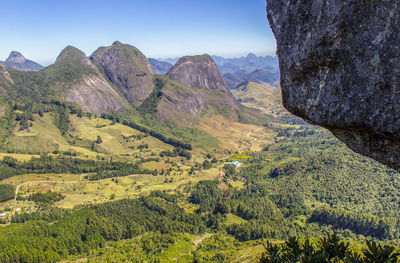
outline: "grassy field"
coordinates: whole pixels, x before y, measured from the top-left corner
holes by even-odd
[[[19,160],[24,161],[28,160],[32,157],[24,153],[35,153],[59,151],[66,152],[75,152],[81,156],[91,158],[99,156],[116,155],[131,155],[141,157],[148,155],[156,154],[164,150],[171,150],[173,147],[158,140],[153,137],[144,135],[143,133],[124,125],[118,124],[112,124],[111,121],[98,118],[79,118],[75,115],[70,115],[71,125],[69,134],[66,136],[62,136],[58,128],[54,125],[51,114],[44,114],[43,118],[36,115],[36,119],[28,129],[20,131],[18,124],[13,133],[7,140],[7,147],[13,154],[0,153],[0,158],[6,155],[14,157]],[[96,149],[92,149],[91,144],[97,140],[100,135],[102,142],[96,145]],[[151,151],[139,150],[137,146],[147,144]],[[143,136],[139,138],[132,138],[136,135]]]
[[[240,152],[248,150],[260,150],[264,145],[272,143],[275,135],[275,132],[266,128],[255,125],[245,124],[229,120],[221,116],[217,115],[212,117],[204,116],[196,127],[208,133],[213,137],[219,140],[221,143],[212,150],[225,154],[229,152]]]
[[[75,175],[71,174],[44,174],[38,175],[34,174],[18,175],[0,182],[19,186],[19,194],[27,194],[35,192],[43,192],[52,191],[60,193],[64,195],[64,199],[56,203],[57,206],[65,208],[72,208],[77,205],[92,203],[98,203],[126,198],[135,198],[143,195],[147,195],[156,190],[174,192],[179,191],[188,185],[194,184],[202,180],[211,180],[217,177],[220,168],[211,168],[210,170],[198,171],[193,175],[189,176],[187,171],[180,172],[173,171],[170,176],[134,175],[112,179],[106,179],[95,181],[89,181],[83,179],[86,174]]]
[[[23,154],[7,153],[0,153],[0,160],[1,160],[6,156],[8,156],[18,160],[19,161],[23,162],[31,160],[32,157],[39,157],[39,155]]]
[[[36,115],[36,119],[28,129],[21,131],[16,127],[13,133],[8,139],[8,148],[17,152],[39,152],[66,151],[75,152],[79,155],[73,158],[88,158],[95,159],[99,157],[133,163],[141,158],[157,157],[160,161],[144,162],[141,167],[151,170],[157,170],[161,175],[157,176],[149,175],[133,175],[116,179],[107,179],[96,181],[90,181],[83,179],[87,174],[28,174],[11,177],[1,182],[19,187],[19,194],[25,195],[35,192],[55,191],[62,194],[66,197],[55,204],[60,207],[71,208],[77,205],[92,203],[98,203],[125,198],[135,198],[141,195],[146,195],[155,190],[178,192],[188,186],[196,183],[201,180],[207,180],[216,178],[223,164],[219,164],[208,170],[197,170],[194,174],[189,176],[190,169],[196,163],[202,163],[205,158],[205,152],[210,152],[209,148],[194,148],[192,161],[179,157],[158,157],[160,151],[172,150],[173,147],[134,129],[111,121],[99,118],[79,118],[75,115],[70,115],[70,128],[67,136],[62,136],[59,130],[54,124],[51,114],[44,114],[43,118]],[[203,119],[201,129],[207,130],[214,137],[221,141],[228,154],[238,146],[240,150],[249,149],[269,142],[273,134],[266,130],[259,132],[261,128],[257,126],[225,121],[224,117],[216,116],[215,118]],[[0,153],[1,160],[5,156],[10,156],[20,161],[27,161],[40,155],[19,153]],[[231,186],[241,188],[241,182],[231,182]],[[101,142],[95,144],[95,149],[89,147],[101,137]],[[140,149],[139,145],[147,145],[148,148]],[[220,152],[219,155],[224,156],[225,152]],[[218,158],[219,154],[212,151]]]

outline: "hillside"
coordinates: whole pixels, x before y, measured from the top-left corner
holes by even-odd
[[[115,41],[112,46],[106,47],[101,47],[94,52],[90,58],[101,66],[107,76],[115,86],[117,86],[127,99],[135,105],[140,105],[154,89],[153,78],[154,70],[147,58],[135,47]]]
[[[6,68],[6,66],[2,63],[0,61],[0,94],[2,95],[6,95],[6,88],[12,85],[13,83],[12,79],[10,77],[9,73]]]
[[[83,52],[73,47],[68,46],[61,52],[56,61],[56,63],[42,70],[35,72],[25,72],[9,69],[10,76],[14,83],[6,89],[8,98],[21,102],[27,102],[38,103],[55,99],[61,99],[81,106],[83,110],[93,113],[98,114],[110,111],[120,111],[129,108],[129,104],[118,94],[107,80],[102,75],[97,68],[86,56]]]
[[[58,260],[129,261],[155,260],[161,257],[172,261],[178,258],[186,262],[213,262],[222,259],[227,262],[257,262],[264,250],[265,240],[281,240],[293,236],[306,236],[314,240],[333,228],[344,238],[351,239],[354,251],[365,250],[364,239],[370,239],[398,244],[400,235],[397,198],[398,176],[396,172],[352,152],[328,133],[309,125],[282,125],[276,128],[275,140],[260,148],[233,153],[218,157],[215,153],[199,154],[193,151],[191,155],[126,126],[108,120],[71,115],[71,132],[67,141],[51,123],[51,114],[36,118],[29,130],[14,132],[17,145],[38,149],[47,144],[36,140],[21,144],[21,138],[33,136],[52,138],[60,147],[52,153],[39,155],[5,153],[0,164],[2,183],[18,189],[18,198],[0,204],[1,211],[6,213],[6,218],[0,219],[14,223],[0,228],[0,247],[13,247],[0,252],[0,259],[13,258],[17,255],[29,262],[32,254],[41,262],[51,262],[54,258]],[[10,198],[6,191],[0,187],[0,197]],[[225,162],[237,161],[242,164],[236,168]],[[49,248],[43,253],[45,246],[56,242],[61,245]]]
[[[236,109],[240,107],[240,104],[236,101],[231,93],[227,87],[221,74],[216,64],[210,56],[206,55],[199,56],[185,57],[178,60],[174,67],[170,69],[170,70],[167,74],[168,77],[181,83],[189,87],[209,90],[214,91],[221,92],[223,96],[227,98],[227,101],[222,104],[227,104]]]
[[[267,114],[272,115],[278,117],[288,113],[282,104],[281,93],[280,89],[274,86],[267,84],[259,84],[252,82],[248,82],[232,90],[231,89],[232,93],[239,102],[248,107],[258,109]]]

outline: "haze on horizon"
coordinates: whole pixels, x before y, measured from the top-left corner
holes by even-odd
[[[3,37],[0,46],[0,60],[5,60],[12,50],[21,52],[24,56],[45,66],[53,63],[58,55],[65,46],[70,45],[77,47],[89,55],[100,46],[110,45],[116,40],[136,46],[147,56],[156,58],[179,57],[185,55],[206,54],[228,57],[237,57],[246,55],[251,52],[260,55],[274,55],[276,48],[275,39],[268,25],[265,9],[266,5],[265,0],[253,0],[249,1],[237,0],[205,0],[200,2],[192,0],[175,0],[171,1],[159,0],[144,1],[138,0],[93,1],[63,0],[58,1],[42,0],[35,1],[25,0],[15,0],[2,3],[3,14],[1,18],[2,22],[0,28]]]

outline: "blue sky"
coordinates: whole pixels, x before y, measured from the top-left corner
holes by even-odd
[[[148,57],[163,58],[207,53],[229,57],[236,57],[252,52],[259,55],[275,54],[275,41],[266,19],[265,0],[107,0],[14,0],[3,1],[0,5],[2,12],[0,19],[0,60],[5,60],[9,53],[13,50],[19,51],[29,58],[45,65],[53,63],[58,54],[65,46],[72,45],[80,49],[89,55],[98,47],[110,45],[116,40],[136,46]]]

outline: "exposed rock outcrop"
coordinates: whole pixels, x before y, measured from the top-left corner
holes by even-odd
[[[111,47],[101,47],[92,54],[91,59],[100,65],[101,65],[109,79],[119,88],[129,101],[136,105],[140,105],[154,89],[153,80],[153,75],[155,72],[147,58],[135,47],[115,41]]]
[[[167,76],[172,79],[182,83],[187,86],[195,88],[204,89],[212,91],[217,91],[222,93],[229,99],[224,101],[229,105],[235,108],[239,108],[240,104],[236,100],[226,85],[217,65],[209,55],[204,55],[200,56],[187,56],[179,59],[175,66],[167,73]]]
[[[178,82],[166,79],[164,87],[161,91],[160,101],[157,106],[156,115],[159,120],[166,122],[173,122],[176,124],[183,126],[199,117],[204,110],[209,108],[210,97],[205,90],[190,88]]]
[[[4,63],[6,66],[12,68],[23,71],[37,71],[43,68],[41,65],[33,61],[27,59],[20,53],[16,51],[12,51],[9,56]]]
[[[57,59],[55,64],[51,66],[56,73],[61,75],[66,76],[64,71],[67,70],[76,77],[72,80],[66,79],[60,83],[55,83],[56,86],[66,88],[61,97],[65,100],[80,105],[85,110],[92,113],[97,114],[113,111],[117,112],[126,109],[129,105],[113,88],[110,83],[106,80],[89,58],[80,50],[70,46],[67,46],[60,54]]]
[[[6,96],[6,91],[5,87],[11,85],[13,82],[13,80],[11,79],[9,74],[7,70],[5,65],[4,64],[0,62],[0,95],[4,96],[5,94]]]
[[[347,0],[305,0],[295,1],[267,0],[267,9],[270,25],[276,37],[280,64],[282,93],[284,106],[291,112],[313,123],[326,127],[355,151],[373,158],[395,169],[400,170],[400,76],[400,50],[398,46],[400,41],[400,4],[397,0],[377,1]]]

